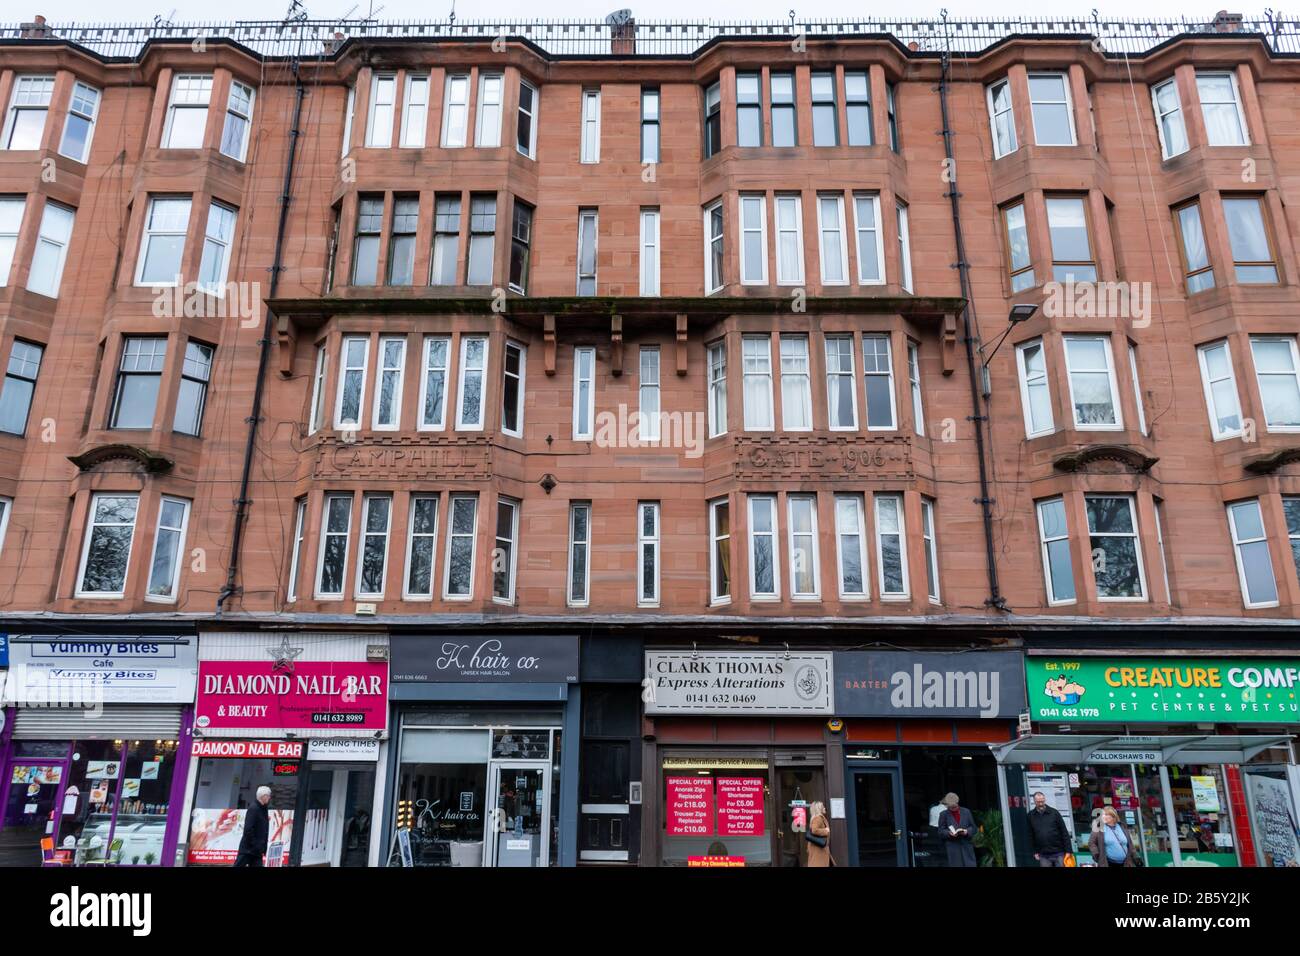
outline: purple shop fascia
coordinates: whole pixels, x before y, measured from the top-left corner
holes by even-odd
[[[0,866],[141,866],[174,865],[188,768],[197,664],[197,634],[110,634],[9,633],[0,638],[0,716]]]

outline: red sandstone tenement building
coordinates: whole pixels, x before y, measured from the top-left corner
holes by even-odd
[[[577,28],[240,26],[202,36],[181,26],[88,30],[36,21],[0,31],[0,597],[12,676],[0,746],[0,787],[39,785],[0,820],[0,853],[123,863],[223,862],[214,814],[243,807],[274,759],[287,862],[341,865],[685,865],[721,855],[759,866],[806,863],[808,805],[825,802],[837,861],[854,865],[943,865],[950,858],[931,809],[952,789],[974,810],[1009,814],[1008,841],[977,850],[1034,865],[1019,811],[1034,788],[1051,792],[1082,840],[1103,804],[1125,813],[1150,862],[1274,863],[1290,850],[1260,841],[1269,800],[1295,803],[1300,525],[1298,25],[1221,16],[1197,32],[1119,24],[836,24],[794,34],[612,22]],[[21,698],[23,672],[91,676],[110,708],[101,733]],[[147,668],[168,691],[120,687],[99,668]],[[313,677],[307,684],[236,680],[244,667]],[[73,819],[60,813],[70,787],[102,798]],[[95,777],[81,751],[124,764],[121,778]],[[351,681],[348,701],[311,704]]]

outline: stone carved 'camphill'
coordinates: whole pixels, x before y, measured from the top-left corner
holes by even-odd
[[[312,474],[313,478],[405,478],[433,480],[484,479],[491,477],[490,445],[484,437],[471,439],[412,441],[396,439],[390,441],[370,440],[349,443],[335,440],[325,440],[318,445]]]
[[[739,479],[780,477],[801,480],[828,480],[852,477],[910,479],[914,476],[910,436],[896,436],[871,438],[847,437],[842,438],[809,436],[805,438],[769,437],[741,437],[736,440],[735,478]]]

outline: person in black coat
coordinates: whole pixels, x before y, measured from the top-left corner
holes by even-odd
[[[241,839],[234,867],[262,867],[269,838],[269,814],[268,807],[271,797],[271,789],[265,785],[258,788],[254,805],[246,811]]]
[[[1039,861],[1040,867],[1063,867],[1065,854],[1073,851],[1069,831],[1060,813],[1047,803],[1045,795],[1040,791],[1033,794],[1034,807],[1028,813],[1030,840],[1035,859]]]
[[[954,793],[947,793],[942,802],[946,809],[940,813],[938,824],[939,835],[947,849],[948,865],[952,867],[973,867],[977,866],[973,842],[973,836],[976,830],[972,814],[968,809],[959,806],[959,797]]]

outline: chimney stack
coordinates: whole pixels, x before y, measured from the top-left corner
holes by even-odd
[[[27,39],[43,39],[52,38],[56,35],[46,24],[46,18],[42,15],[36,15],[33,22],[20,24],[20,37]]]
[[[622,9],[610,14],[606,17],[606,23],[611,27],[611,54],[616,55],[633,55],[636,51],[636,24],[630,9]]]
[[[1226,11],[1218,11],[1212,24],[1213,32],[1224,33],[1241,32],[1243,21],[1243,15],[1239,13],[1230,13]]]

